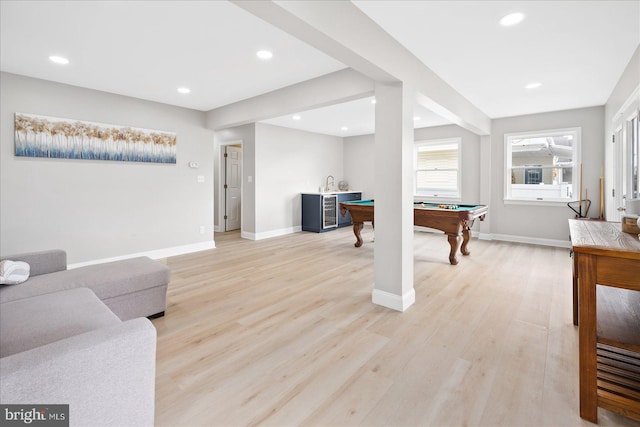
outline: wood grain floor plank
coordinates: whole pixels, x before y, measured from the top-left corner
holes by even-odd
[[[305,232],[258,241],[242,240],[238,232],[216,234],[217,249],[166,259],[172,272],[166,317],[152,320],[158,332],[156,399],[156,424],[160,426],[391,426],[528,426],[588,425],[578,417],[577,329],[572,325],[571,284],[571,260],[566,249],[473,239],[470,256],[461,256],[458,266],[448,264],[448,242],[442,234],[418,232],[414,233],[414,284],[417,302],[404,314],[372,305],[374,233],[369,224],[363,231],[364,245],[356,249],[350,228],[319,234]],[[630,420],[600,409],[600,426],[637,425]]]

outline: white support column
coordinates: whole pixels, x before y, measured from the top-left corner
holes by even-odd
[[[492,152],[491,135],[484,135],[480,137],[481,150],[480,155],[480,203],[489,206],[491,209],[492,187],[491,183],[492,177],[492,173],[491,162]],[[492,240],[491,233],[491,211],[490,209],[484,221],[480,221],[480,226],[479,239],[488,240]]]
[[[415,100],[415,94],[401,83],[376,83],[375,144],[375,238],[374,261],[375,282],[372,297],[373,303],[403,312],[415,302],[413,256],[413,107]]]

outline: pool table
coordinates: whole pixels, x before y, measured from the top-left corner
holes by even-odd
[[[455,266],[458,262],[457,256],[458,248],[463,255],[469,255],[468,245],[471,237],[470,229],[478,217],[482,222],[489,209],[486,205],[449,204],[414,202],[414,225],[441,230],[447,235],[450,246],[449,262]],[[345,216],[347,211],[351,214],[353,226],[353,231],[357,240],[354,246],[361,247],[363,242],[360,234],[364,223],[370,221],[374,226],[374,200],[362,200],[339,203],[341,215]]]

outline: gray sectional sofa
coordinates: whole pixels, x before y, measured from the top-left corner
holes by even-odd
[[[69,425],[153,426],[154,420],[156,331],[148,317],[165,313],[169,269],[162,264],[146,258],[139,258],[66,270],[66,253],[58,250],[3,257],[10,260],[27,262],[31,269],[30,279],[20,285],[0,286],[0,404],[69,404]]]
[[[122,321],[138,317],[157,317],[163,315],[166,307],[167,288],[170,278],[170,271],[165,265],[145,257],[140,257],[93,265],[67,270],[67,253],[61,249],[5,256],[1,258],[27,262],[31,267],[30,277],[26,282],[19,285],[0,286],[0,304],[34,296],[81,287],[89,287]]]

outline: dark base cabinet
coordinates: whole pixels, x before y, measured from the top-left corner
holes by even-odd
[[[349,215],[345,217],[341,217],[339,213],[339,203],[341,202],[361,199],[361,192],[351,192],[349,193],[328,193],[302,194],[302,230],[319,233],[333,230],[338,227],[342,227],[351,225],[351,219]]]
[[[361,192],[356,192],[352,193],[338,193],[338,210],[340,202],[345,202],[357,200],[361,200]],[[338,227],[343,227],[352,225],[351,218],[348,210],[346,214],[343,218],[340,214],[338,217]]]

